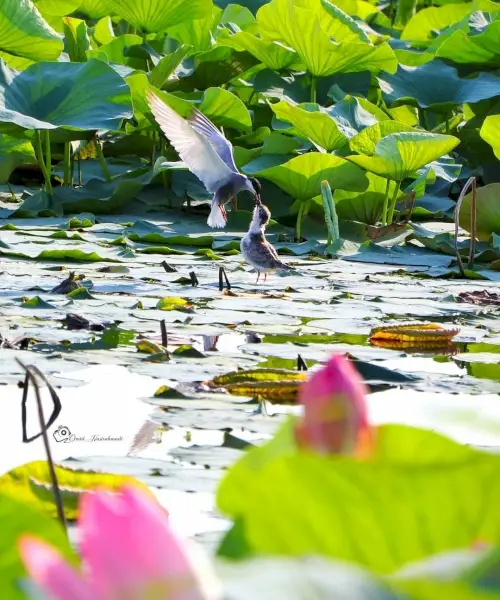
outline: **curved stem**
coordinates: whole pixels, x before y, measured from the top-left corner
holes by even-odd
[[[395,187],[391,201],[387,222],[387,224],[391,224],[393,220],[397,196],[400,186],[400,182],[395,182]]]
[[[53,193],[50,176],[50,173],[47,168],[46,163],[44,160],[42,146],[41,134],[40,130],[35,130],[35,151],[37,159],[41,169],[44,176],[46,192],[50,195],[54,194]]]
[[[390,179],[387,179],[383,206],[382,215],[382,225],[387,225],[388,207],[389,188],[390,184]]]

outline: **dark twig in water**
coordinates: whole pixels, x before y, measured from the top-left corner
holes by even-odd
[[[297,370],[300,371],[307,371],[308,369],[306,362],[304,360],[300,354],[298,354],[297,357]]]
[[[22,429],[23,443],[29,443],[42,436],[48,464],[54,498],[59,519],[65,531],[67,531],[67,527],[66,522],[61,494],[53,461],[47,431],[50,426],[55,422],[61,411],[62,406],[59,398],[55,391],[41,371],[35,365],[25,365],[18,359],[16,359],[19,365],[25,370],[26,374],[23,387],[22,406]],[[27,435],[26,424],[27,426],[27,400],[30,382],[34,389],[41,432],[30,438]],[[37,378],[40,378],[47,387],[54,405],[54,409],[47,423],[45,421],[40,391],[40,386]]]
[[[229,290],[231,289],[231,285],[224,267],[220,267],[219,270],[219,291],[223,291],[224,287],[224,281],[228,291]]]
[[[199,284],[196,274],[193,270],[189,274],[191,281],[191,283],[193,287],[197,287]]]
[[[177,269],[176,269],[170,265],[165,261],[162,261],[161,265],[167,273],[170,273],[177,272]]]
[[[473,184],[475,191],[475,177],[470,177],[464,186],[457,201],[455,211],[454,217],[455,223],[455,234],[454,245],[455,253],[460,273],[463,278],[466,277],[461,257],[459,252],[458,245],[459,222],[459,218],[461,206],[464,197],[468,191]],[[473,244],[473,239],[475,235],[475,232],[471,232],[471,248]],[[470,254],[469,256],[469,263],[470,261]],[[475,192],[474,195],[475,198]]]
[[[166,350],[168,346],[168,335],[166,327],[166,324],[164,319],[163,318],[160,322],[162,345]]]

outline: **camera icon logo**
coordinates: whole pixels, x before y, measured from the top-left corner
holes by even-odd
[[[58,442],[63,442],[69,440],[70,436],[71,436],[71,432],[67,426],[61,425],[53,432],[54,439]]]

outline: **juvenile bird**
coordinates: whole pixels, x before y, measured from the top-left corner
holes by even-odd
[[[258,180],[247,176],[239,172],[234,162],[232,145],[207,117],[194,107],[187,120],[183,118],[153,93],[149,90],[148,95],[149,105],[154,116],[160,127],[189,169],[204,185],[209,192],[214,194],[211,205],[211,209],[207,222],[211,228],[223,228],[227,220],[225,206],[229,201],[234,211],[236,207],[235,198],[239,192],[246,190],[252,193],[256,200],[260,200],[261,187]]]
[[[253,217],[247,234],[243,237],[240,246],[242,254],[246,261],[256,269],[258,273],[257,278],[258,283],[261,272],[264,272],[264,281],[266,281],[268,272],[276,270],[292,270],[289,266],[280,261],[276,249],[266,240],[265,233],[265,228],[269,221],[271,214],[267,206],[263,205],[258,197],[256,201],[256,206],[253,213]]]

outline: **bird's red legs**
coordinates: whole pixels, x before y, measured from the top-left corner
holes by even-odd
[[[234,198],[231,198],[230,203],[232,211],[236,211],[237,209],[237,204],[236,197],[232,197]]]
[[[223,217],[226,222],[227,220],[227,214],[224,206],[222,205],[219,206],[219,207],[221,211]]]

